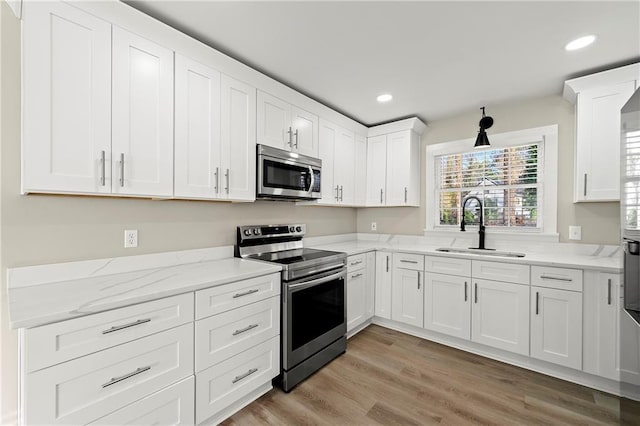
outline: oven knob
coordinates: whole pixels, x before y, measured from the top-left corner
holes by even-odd
[[[245,229],[244,231],[244,235],[246,236],[250,236],[251,234],[251,230],[249,229]]]
[[[295,232],[295,228],[296,227],[292,226],[290,228],[289,226],[289,230],[291,233]]]
[[[302,228],[301,226],[297,226],[296,229],[297,232],[302,232]]]
[[[254,228],[253,230],[253,234],[255,235],[259,235],[260,233],[260,229],[258,228]]]

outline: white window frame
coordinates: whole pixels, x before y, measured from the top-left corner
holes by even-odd
[[[491,227],[490,232],[504,234],[525,235],[529,234],[557,236],[557,194],[558,148],[558,124],[489,135],[490,145],[487,149],[503,148],[526,145],[528,143],[540,143],[542,157],[539,179],[541,186],[542,205],[542,216],[540,220],[540,227],[533,228],[519,227]],[[475,138],[466,139],[430,145],[426,146],[426,219],[425,233],[435,232],[446,233],[459,232],[448,225],[438,225],[440,220],[436,197],[437,169],[436,160],[438,156],[464,153],[473,150]]]

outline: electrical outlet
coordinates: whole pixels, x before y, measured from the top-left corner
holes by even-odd
[[[569,239],[572,240],[581,240],[581,226],[569,226]]]
[[[371,225],[371,229],[372,231],[376,231],[377,229],[377,224],[376,222],[372,222]]]
[[[138,231],[136,230],[125,230],[124,233],[124,248],[134,248],[138,246]]]

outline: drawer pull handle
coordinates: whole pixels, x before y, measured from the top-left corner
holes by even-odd
[[[558,277],[551,276],[547,275],[541,275],[540,278],[544,280],[552,280],[568,282],[572,282],[573,280],[572,278]]]
[[[232,381],[233,385],[234,384],[253,374],[258,371],[258,368],[252,368],[245,373],[241,375],[235,377]]]
[[[106,330],[102,330],[102,334],[108,334],[114,332],[131,327],[132,327],[146,323],[150,322],[151,321],[150,317],[145,319],[141,319],[127,324],[116,326],[114,326]]]
[[[363,275],[362,273],[358,273],[353,275],[352,274],[351,278],[354,279],[359,277]]]
[[[418,261],[412,260],[410,260],[400,259],[400,262],[405,263],[418,264]]]
[[[250,330],[255,328],[259,326],[259,324],[252,324],[242,329],[239,329],[233,332],[232,335],[235,336]]]
[[[253,289],[242,293],[237,293],[233,295],[233,298],[237,298],[241,297],[255,293],[259,291],[259,289]]]
[[[145,366],[147,367],[142,367],[138,368],[134,371],[119,377],[113,378],[108,382],[103,384],[102,383],[102,388],[105,388],[112,385],[132,377],[147,371],[151,369],[151,366]]]
[[[358,260],[358,261],[351,262],[350,265],[351,266],[357,265],[362,263],[363,262],[362,260]]]

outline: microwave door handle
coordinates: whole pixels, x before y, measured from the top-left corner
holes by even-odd
[[[308,191],[309,192],[311,193],[313,190],[315,182],[314,174],[313,170],[311,166],[308,166],[310,178],[310,183]]]

